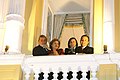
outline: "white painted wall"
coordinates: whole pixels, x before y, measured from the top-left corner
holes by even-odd
[[[3,26],[3,23],[0,23],[0,52],[2,52],[3,46],[4,37],[5,29]]]
[[[103,23],[104,27],[104,45],[107,45],[108,47],[108,52],[113,52],[114,50],[114,0],[104,0],[104,25]]]

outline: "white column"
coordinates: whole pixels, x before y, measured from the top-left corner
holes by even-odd
[[[22,36],[23,31],[24,27],[24,16],[25,4],[25,0],[9,0],[9,7],[6,18],[5,25],[6,29],[5,33],[4,42],[3,51],[6,51],[4,50],[7,44],[8,47],[9,45],[9,49],[8,52],[13,54],[14,53],[21,53]]]
[[[8,3],[8,0],[0,0],[0,55],[2,52],[3,47],[4,37],[5,28],[4,25],[4,19],[7,12],[8,6],[7,7]]]
[[[44,0],[43,4],[44,2],[43,7],[43,12],[42,23],[42,27],[41,34],[42,34],[46,35],[47,27],[47,23],[48,11],[48,0]]]
[[[3,26],[3,23],[1,21],[0,26],[0,55],[2,52],[3,46],[4,36],[4,32],[5,30]]]
[[[108,49],[108,52],[113,52],[114,50],[114,0],[104,0],[104,45],[107,45]]]
[[[9,14],[11,15],[7,15],[5,24],[6,26],[6,30],[4,40],[4,49],[7,44],[9,47],[9,53],[21,53],[21,47],[22,39],[22,35],[24,27],[24,18],[22,16],[15,14]]]

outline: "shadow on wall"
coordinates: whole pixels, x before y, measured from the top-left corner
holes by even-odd
[[[39,35],[40,35],[41,31],[42,17],[43,2],[45,0],[26,0],[25,15],[25,28],[23,33],[23,37],[22,40],[23,38],[22,43],[22,53],[29,54],[33,53],[32,52],[33,46],[34,48],[37,44]]]
[[[26,0],[25,13],[24,17],[25,19],[25,25],[22,38],[22,53],[27,53],[25,54],[30,53],[31,53],[31,50],[28,50],[28,36],[29,38],[28,34],[29,36],[28,31],[29,25],[28,27],[29,23],[28,24],[29,20],[29,19],[31,15],[33,5],[33,1],[36,1],[34,0]]]

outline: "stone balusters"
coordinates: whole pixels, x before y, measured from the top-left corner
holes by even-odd
[[[63,80],[68,80],[67,77],[68,68],[65,66],[62,67],[63,76]]]
[[[30,75],[33,69],[34,75],[34,79],[37,80],[49,80],[49,78],[53,80],[57,80],[59,78],[62,80],[69,80],[67,79],[74,80],[88,80],[89,77],[90,79],[91,80],[98,80],[96,74],[98,70],[99,65],[98,61],[99,62],[101,58],[99,58],[99,59],[95,57],[92,55],[80,55],[76,56],[45,56],[31,57],[27,57],[27,58],[24,63],[24,65],[29,65],[27,66],[26,66],[24,70],[26,74],[25,75],[25,80],[29,80]],[[107,62],[109,62],[109,58],[107,58]],[[98,55],[96,56],[98,57]],[[106,56],[105,54],[104,56]],[[103,56],[102,57],[103,59]]]
[[[40,71],[40,68],[36,67],[34,69],[33,67],[34,76],[34,80],[38,80]]]
[[[32,71],[32,70],[29,66],[25,66],[23,69],[23,71],[25,75],[25,80],[30,80],[30,75]]]
[[[89,80],[86,78],[87,74],[86,72],[88,72],[88,66],[80,66],[81,68],[82,73],[82,77],[81,80]]]
[[[42,80],[48,80],[48,79],[49,67],[47,67],[44,69],[43,70],[44,67],[42,67],[42,68],[44,75],[44,79]]]
[[[73,72],[72,76],[73,76],[72,80],[76,80],[77,78],[77,72],[79,71],[78,66],[72,66],[69,68],[70,69],[68,70]]]
[[[57,80],[58,74],[61,70],[62,69],[58,67],[53,69],[52,70],[51,72],[55,73],[53,75],[53,79],[56,80]]]
[[[98,80],[96,76],[97,70],[98,70],[98,66],[96,65],[95,67],[94,65],[90,67],[92,78],[91,76],[90,80]]]

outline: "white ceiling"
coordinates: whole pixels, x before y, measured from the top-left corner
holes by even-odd
[[[48,3],[50,8],[54,14],[56,14],[59,13],[57,14],[62,13],[73,13],[86,12],[90,12],[91,2],[91,0],[48,0]]]

